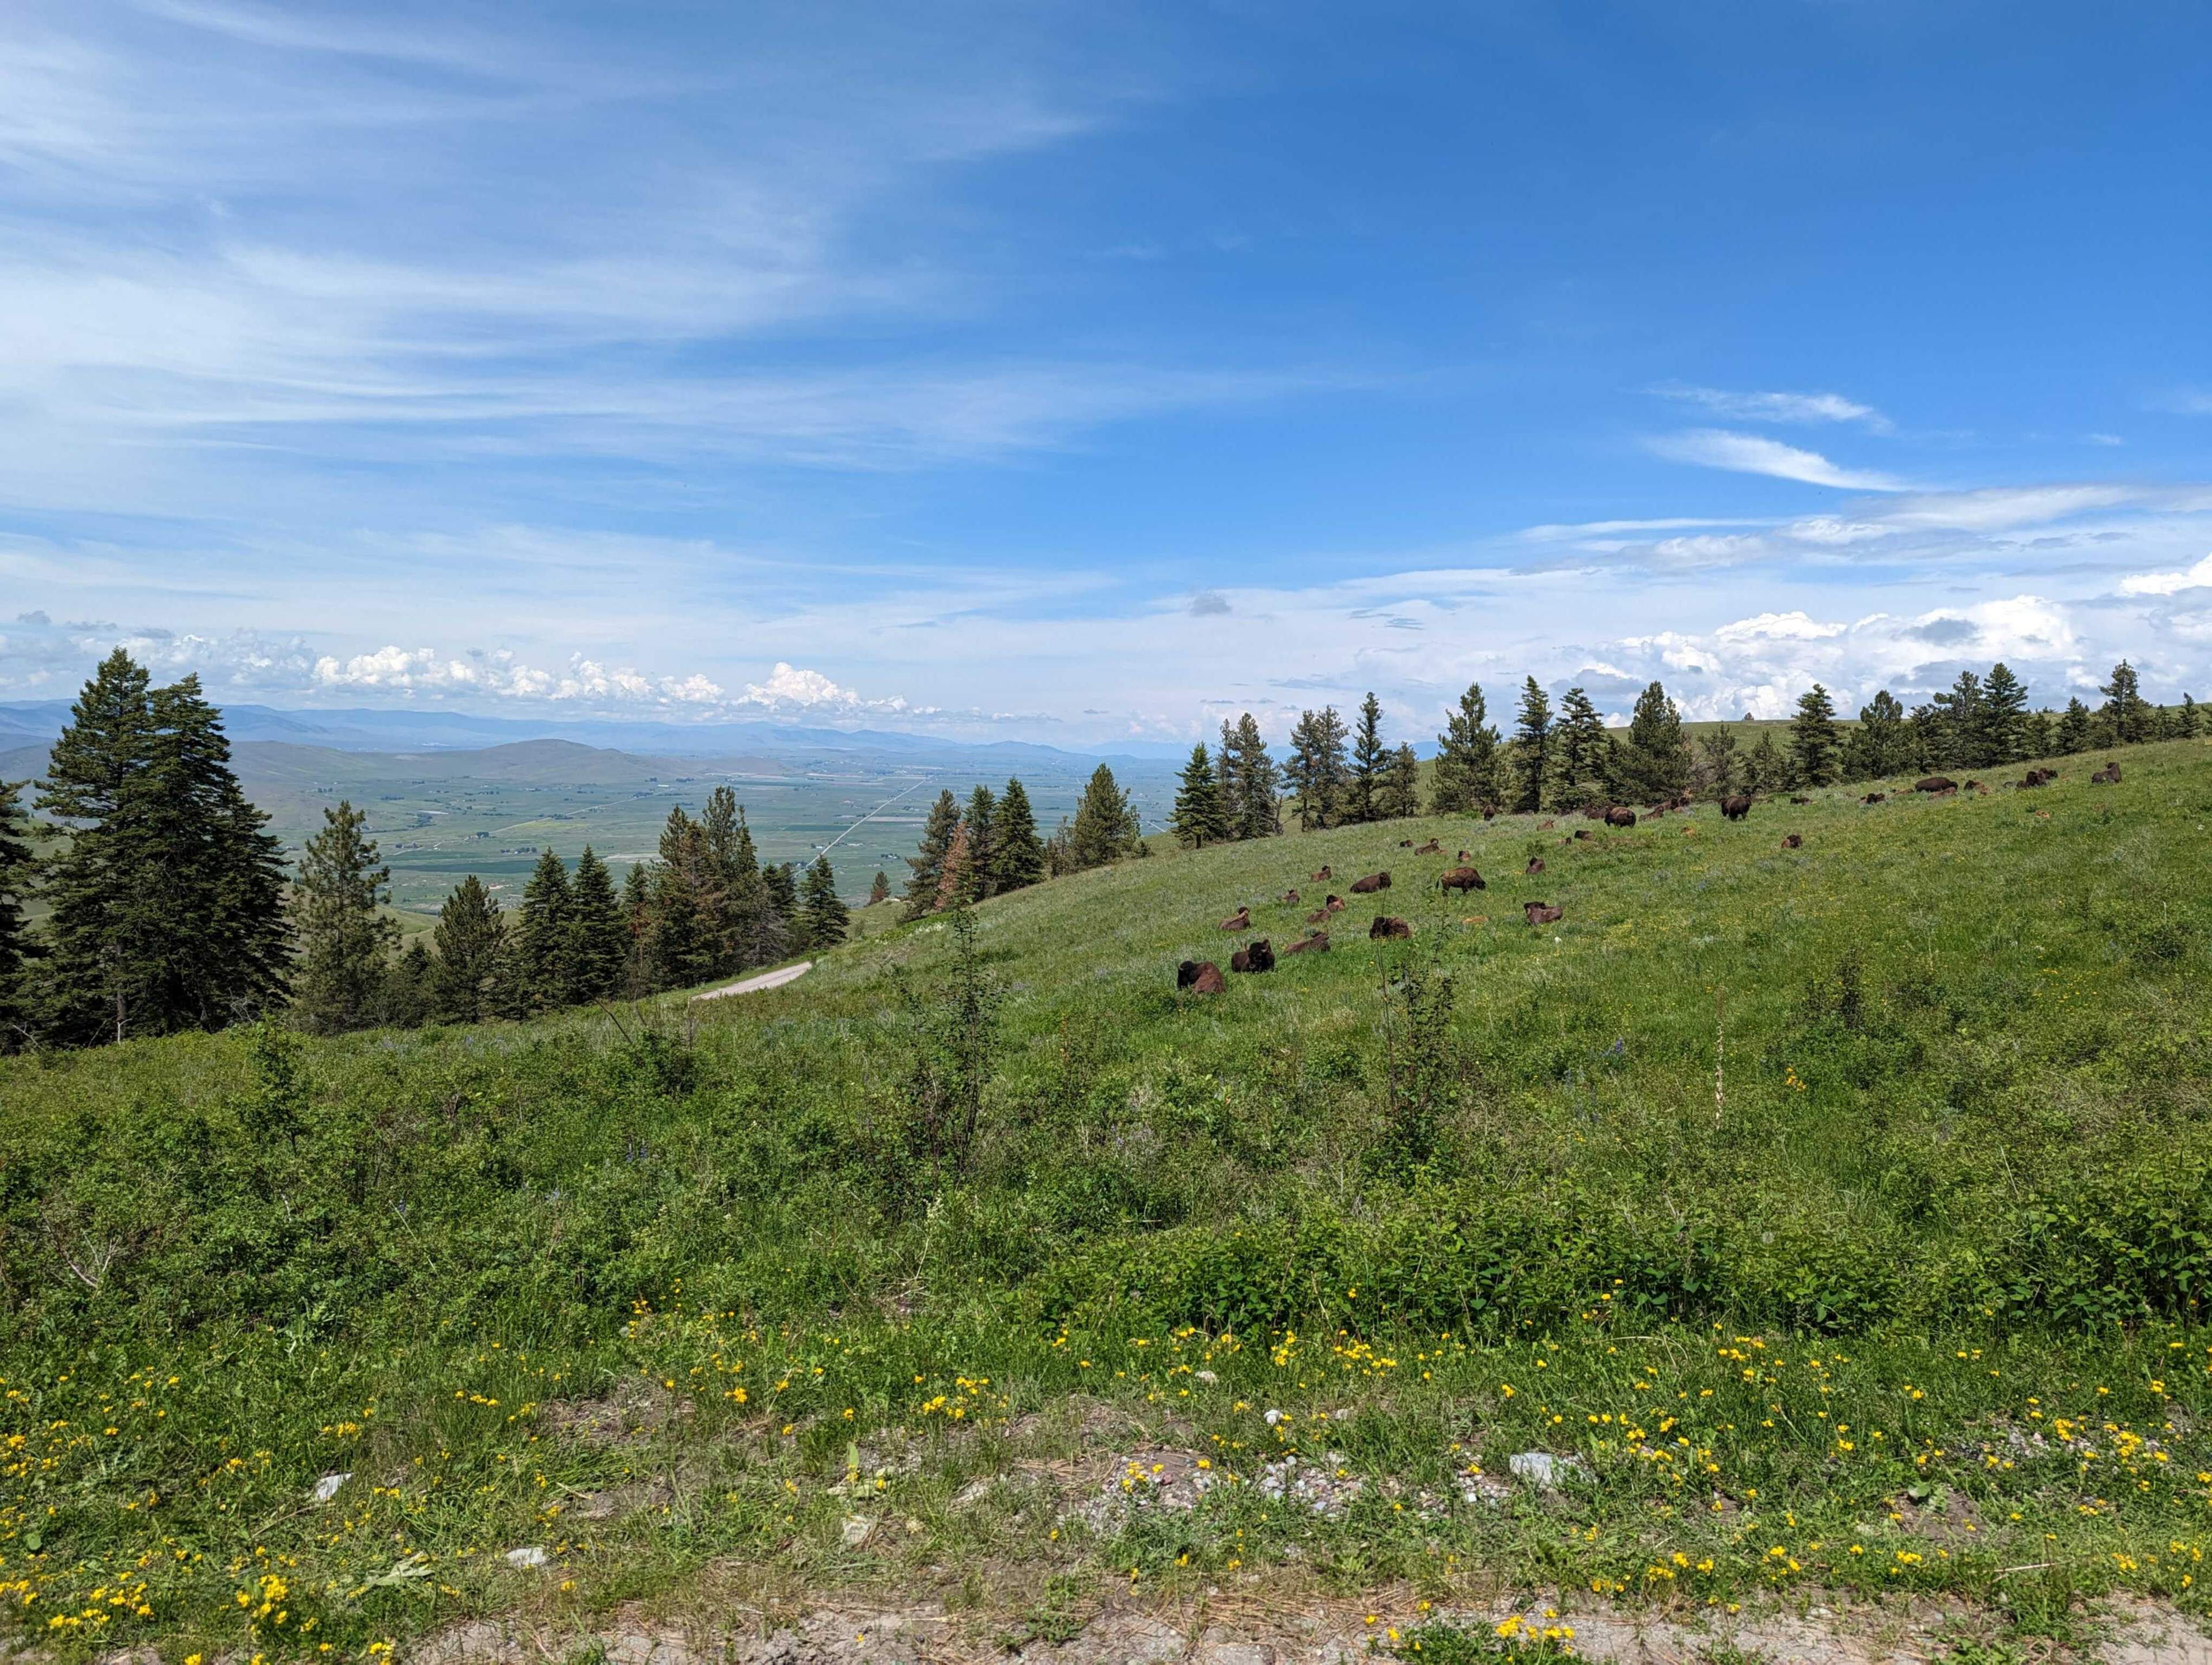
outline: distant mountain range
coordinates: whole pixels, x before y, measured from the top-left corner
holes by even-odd
[[[1024,742],[969,744],[880,730],[847,730],[769,722],[696,724],[595,720],[558,721],[477,716],[450,712],[362,708],[289,710],[248,704],[223,707],[226,726],[234,743],[277,742],[343,752],[473,752],[522,743],[561,742],[661,759],[732,763],[768,759],[803,767],[816,762],[848,766],[855,762],[1090,767],[1101,761],[1158,763],[1182,756],[1185,749],[1166,744],[1133,743],[1112,754],[1079,752]],[[51,744],[69,720],[69,702],[0,702],[0,753]]]

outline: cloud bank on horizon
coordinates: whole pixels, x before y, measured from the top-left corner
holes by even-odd
[[[1302,707],[1377,690],[1399,731],[1425,733],[1465,684],[1582,684],[1616,714],[1655,676],[1695,715],[1780,714],[1816,678],[1850,706],[1884,685],[1910,699],[2002,657],[2057,704],[2131,656],[2155,696],[2212,692],[2212,350],[2197,291],[2212,223],[2170,210],[2203,119],[2187,69],[2212,43],[2212,17],[2077,19],[2057,8],[2011,11],[2000,60],[1967,6],[1677,14],[1623,3],[1558,17],[1417,9],[1389,31],[1321,7],[1274,14],[765,5],[726,15],[199,0],[23,0],[0,26],[0,700],[63,697],[117,643],[233,699],[717,720],[771,716],[1072,744],[1192,738],[1247,708],[1279,733]]]

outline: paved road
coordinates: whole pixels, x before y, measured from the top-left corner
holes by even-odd
[[[702,992],[691,997],[695,1000],[707,1000],[773,988],[789,983],[811,969],[812,962],[805,963],[760,974],[723,987]]]

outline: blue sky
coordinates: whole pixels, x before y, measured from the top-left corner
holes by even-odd
[[[571,714],[798,717],[1091,745],[1192,736],[1246,708],[1279,733],[1300,707],[1377,690],[1400,733],[1428,733],[1465,684],[1584,683],[1613,711],[1656,675],[1697,715],[1780,712],[1816,677],[1853,705],[1884,684],[1908,696],[2002,656],[2056,703],[2130,654],[2156,695],[2212,694],[2212,14],[2201,6],[1893,3],[1301,5],[257,5],[223,0],[14,0],[0,32],[0,699],[62,696],[115,641],[236,699]]]

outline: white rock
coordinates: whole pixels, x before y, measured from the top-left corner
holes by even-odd
[[[1194,1379],[1206,1385],[1213,1385],[1218,1382],[1218,1374],[1209,1369],[1200,1369],[1194,1371]]]
[[[542,1547],[532,1546],[510,1550],[505,1553],[505,1559],[511,1565],[518,1568],[532,1569],[544,1566],[548,1559],[546,1552]]]
[[[1285,1419],[1286,1413],[1278,1409],[1270,1408],[1264,1414],[1264,1419],[1268,1425],[1275,1425]]]
[[[319,1504],[329,1502],[352,1477],[351,1471],[325,1474],[319,1479],[313,1490],[313,1500]]]
[[[854,1548],[860,1547],[871,1534],[876,1523],[873,1518],[861,1516],[851,1516],[844,1520],[841,1534],[842,1540],[845,1547]]]
[[[1547,1452],[1533,1451],[1512,1455],[1509,1459],[1509,1470],[1516,1478],[1545,1490],[1556,1490],[1563,1480],[1583,1477],[1587,1472],[1579,1459],[1573,1456],[1559,1457]]]

